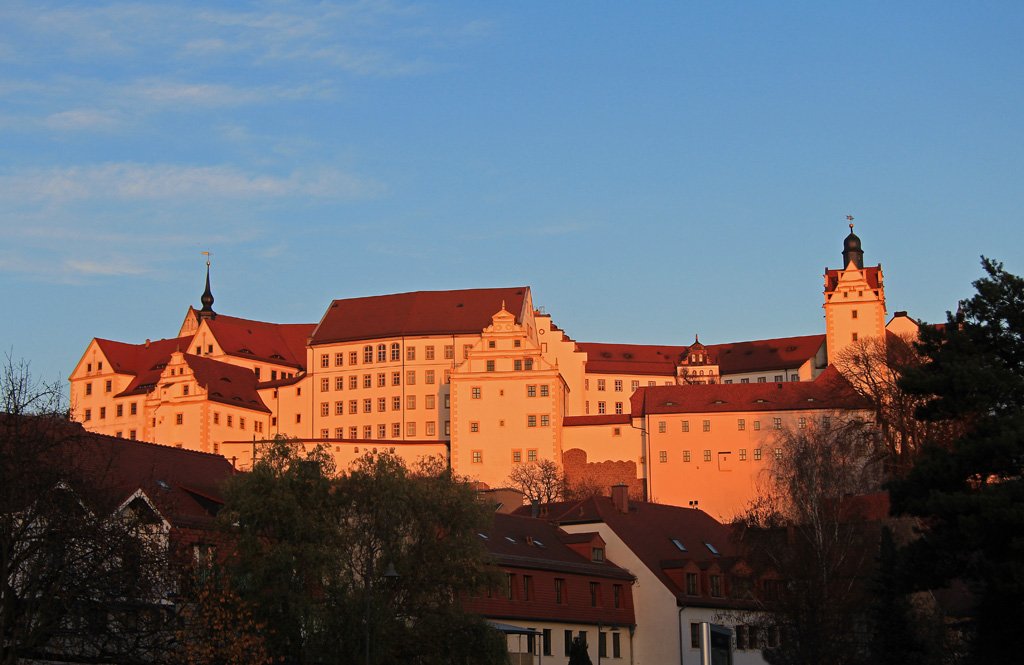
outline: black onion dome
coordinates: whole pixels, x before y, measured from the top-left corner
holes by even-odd
[[[853,232],[853,225],[851,222],[850,227],[850,233],[846,238],[844,242],[843,258],[844,268],[853,260],[856,268],[863,269],[863,252],[860,238]]]
[[[205,290],[201,297],[202,312],[213,312],[212,307],[214,300],[210,285],[210,266],[208,261],[207,264],[207,270]]]

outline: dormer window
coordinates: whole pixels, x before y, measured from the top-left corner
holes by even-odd
[[[676,537],[669,538],[673,544],[677,547],[679,551],[684,552],[688,551],[686,548]]]
[[[604,562],[604,548],[598,547],[592,547],[592,561],[597,562]]]
[[[713,555],[720,555],[720,553],[712,544],[707,541],[703,541],[703,543]]]

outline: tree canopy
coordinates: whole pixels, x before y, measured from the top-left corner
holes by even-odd
[[[918,412],[919,417],[931,421],[959,423],[965,431],[949,446],[929,445],[906,477],[890,486],[893,509],[926,519],[921,539],[910,544],[906,551],[917,588],[939,588],[956,577],[970,582],[977,597],[976,628],[970,651],[977,662],[1013,662],[1024,650],[1024,531],[1024,298],[1024,279],[1005,271],[1001,264],[983,257],[982,263],[986,276],[974,282],[977,293],[962,305],[962,313],[948,315],[944,327],[923,327],[918,348],[927,361],[921,366],[907,371],[899,385],[910,393],[927,397]]]
[[[269,649],[286,662],[334,662],[481,663],[504,662],[506,650],[503,636],[477,616],[461,610],[461,597],[492,582],[479,532],[486,532],[488,515],[477,502],[473,489],[436,461],[427,460],[410,471],[399,457],[386,453],[365,455],[352,469],[336,475],[330,455],[320,447],[306,453],[301,446],[281,439],[270,442],[250,473],[232,477],[226,488],[226,504],[219,517],[225,530],[238,540],[238,550],[229,563],[241,597],[251,602],[256,618],[267,625]]]

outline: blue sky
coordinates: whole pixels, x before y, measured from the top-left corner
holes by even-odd
[[[215,309],[225,314],[281,322],[316,322],[332,299],[416,290],[531,285],[536,303],[576,340],[633,343],[715,343],[822,332],[822,270],[839,266],[847,214],[853,214],[869,264],[883,264],[889,307],[934,322],[970,292],[984,253],[1023,273],[1024,3],[603,3],[212,2],[66,3],[8,0],[0,5],[0,301],[0,345],[47,380],[65,379],[94,335],[131,343],[175,335],[188,306],[200,304],[206,250],[212,251]]]

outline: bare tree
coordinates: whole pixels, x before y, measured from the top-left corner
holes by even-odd
[[[529,501],[538,501],[542,503],[557,501],[562,498],[566,483],[564,475],[561,469],[554,461],[546,459],[538,462],[530,462],[514,466],[506,481],[510,486],[523,492],[525,498]]]
[[[881,471],[873,454],[877,434],[858,421],[843,421],[833,418],[830,425],[809,421],[805,429],[781,431],[773,444],[777,455],[766,472],[758,495],[752,502],[737,531],[756,576],[763,581],[757,597],[763,611],[750,619],[768,646],[763,654],[770,663],[816,665],[859,662],[866,648],[862,641],[866,586],[871,577],[878,543],[878,525],[859,519],[855,498],[880,491]]]
[[[842,350],[834,365],[849,382],[852,388],[868,405],[880,435],[878,452],[884,461],[886,471],[892,476],[901,477],[907,473],[925,444],[934,443],[947,449],[958,434],[956,425],[949,422],[930,422],[916,418],[916,410],[926,402],[926,397],[912,394],[899,387],[898,381],[904,372],[921,366],[924,360],[916,350],[913,339],[893,334],[888,334],[883,337],[858,340]]]
[[[117,662],[155,660],[163,651],[167,634],[163,628],[167,615],[161,602],[169,590],[165,573],[166,531],[142,498],[126,500],[121,490],[104,482],[103,453],[92,446],[93,439],[80,426],[69,422],[59,386],[33,380],[26,362],[13,362],[8,355],[0,382],[0,611],[0,663],[5,665],[26,660],[65,660],[71,656],[88,661]]]

